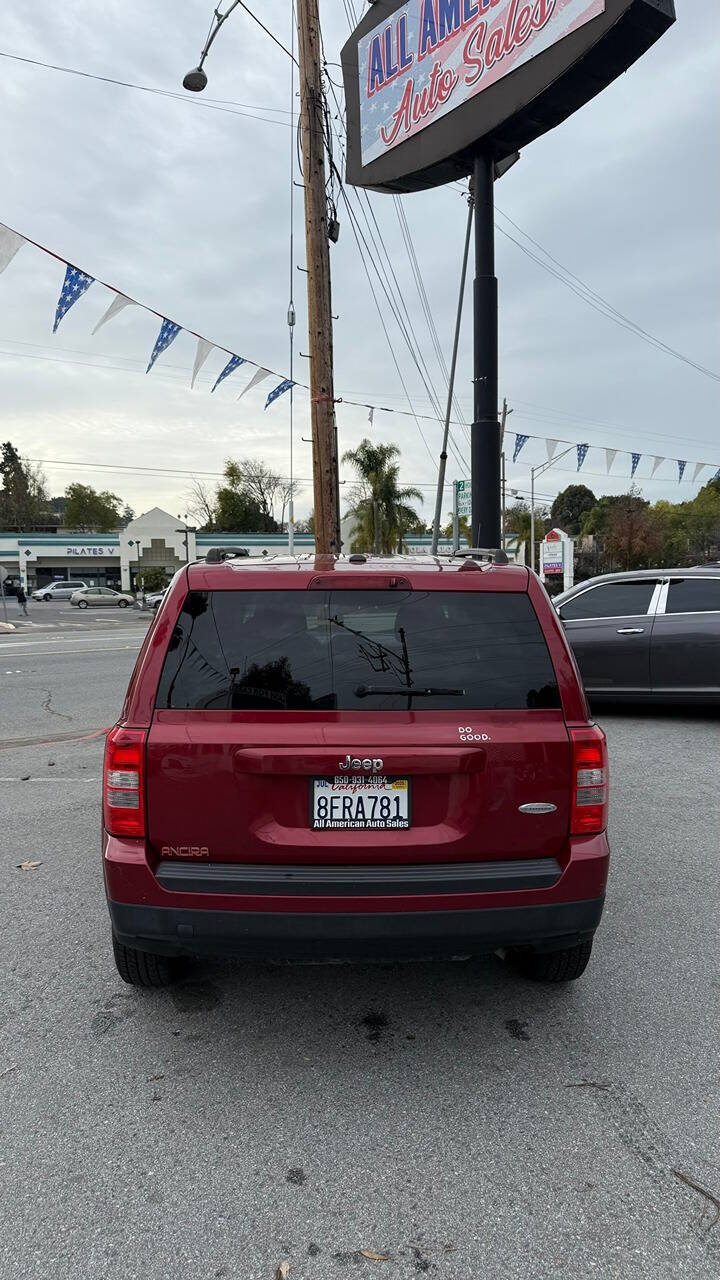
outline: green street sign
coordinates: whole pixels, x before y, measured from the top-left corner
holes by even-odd
[[[457,502],[458,516],[471,517],[471,484],[470,480],[461,480],[457,482]]]

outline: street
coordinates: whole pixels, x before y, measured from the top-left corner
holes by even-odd
[[[720,1265],[720,1123],[717,1109],[720,971],[717,962],[719,752],[717,714],[612,710],[599,714],[610,743],[613,865],[606,912],[587,975],[564,990],[529,984],[494,958],[463,963],[341,967],[274,967],[203,961],[173,990],[153,994],[124,987],[113,966],[101,875],[99,797],[104,728],[116,720],[147,619],[134,613],[111,617],[48,605],[30,609],[34,626],[0,637],[0,830],[5,1012],[0,1050],[6,1219],[0,1246],[0,1273],[6,1280],[81,1276],[86,1280],[160,1280],[176,1276],[269,1280],[286,1260],[291,1280],[324,1280],[346,1274],[467,1279],[714,1277]]]

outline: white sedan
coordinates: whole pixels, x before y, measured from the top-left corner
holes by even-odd
[[[96,586],[90,586],[75,591],[70,599],[70,604],[83,609],[95,606],[112,606],[123,608],[136,604],[133,596],[104,587]]]

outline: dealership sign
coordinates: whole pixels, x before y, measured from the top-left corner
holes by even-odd
[[[348,119],[348,178],[353,184],[410,191],[444,182],[471,171],[473,153],[479,146],[500,162],[568,116],[628,68],[674,21],[673,0],[403,0],[376,0],[342,51]]]
[[[485,4],[482,0],[410,0],[388,24],[380,24],[360,42],[359,58],[362,159],[364,165],[444,116],[603,11],[606,0],[499,0]]]

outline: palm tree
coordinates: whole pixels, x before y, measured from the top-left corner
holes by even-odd
[[[352,493],[350,514],[356,519],[351,551],[368,551],[373,549],[377,540],[381,553],[389,554],[403,549],[403,537],[420,526],[422,522],[415,509],[409,505],[409,500],[423,502],[423,496],[418,489],[411,487],[400,488],[398,484],[400,450],[395,444],[374,444],[365,437],[356,448],[345,453],[342,461],[351,463],[360,478]],[[375,529],[375,514],[377,510],[379,529]]]

